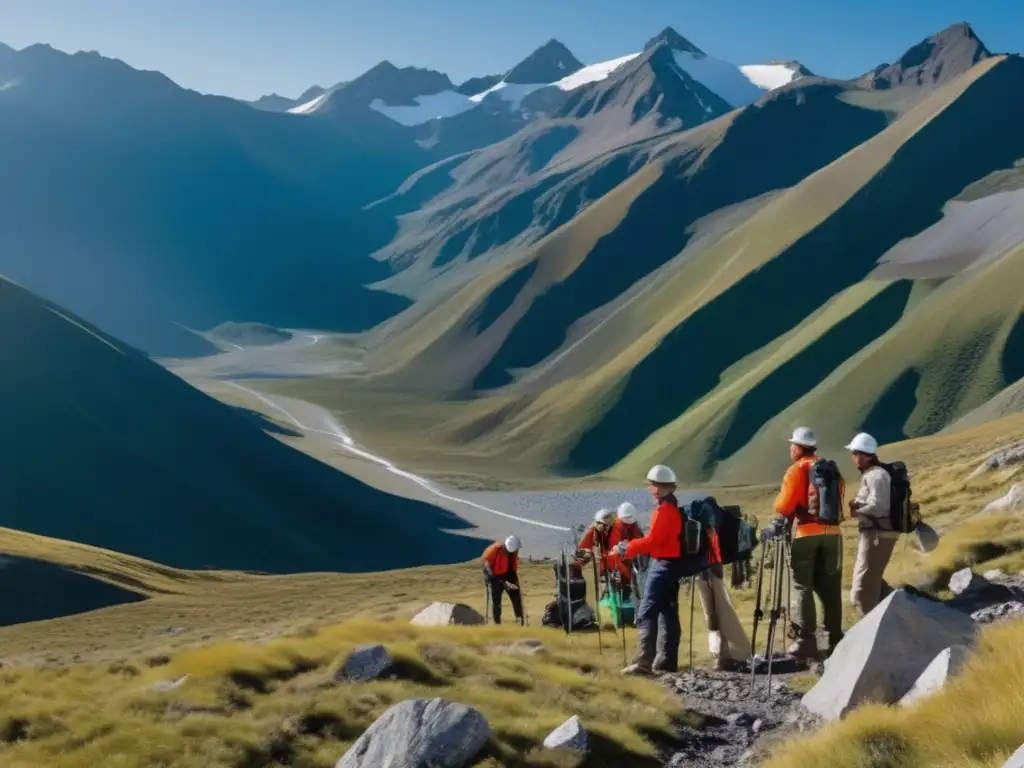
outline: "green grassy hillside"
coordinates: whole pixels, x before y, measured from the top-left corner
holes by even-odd
[[[449,532],[466,528],[465,522],[432,506],[391,496],[365,485],[277,441],[248,416],[199,392],[143,355],[9,281],[0,279],[0,369],[0,419],[11,435],[2,452],[4,502],[0,507],[0,525],[100,546],[178,566],[291,572],[320,569],[358,571],[443,562],[460,562],[480,553],[481,542]]]
[[[1008,228],[998,250],[978,250],[979,260],[947,260],[921,278],[901,277],[904,267],[889,265],[890,278],[876,277],[878,263],[900,243],[903,259],[929,257],[906,244],[941,221],[947,204],[969,189],[972,199],[1007,190],[982,181],[1002,178],[1024,154],[1024,101],[1004,97],[1024,87],[1024,59],[1012,56],[987,59],[945,85],[915,96],[897,117],[867,107],[870,93],[823,83],[782,91],[762,103],[666,141],[650,164],[504,268],[492,270],[414,309],[415,322],[390,327],[369,340],[369,381],[293,382],[272,386],[334,406],[370,445],[389,412],[351,413],[345,399],[370,387],[394,401],[402,391],[419,393],[402,403],[405,413],[430,425],[431,435],[453,456],[470,454],[566,474],[601,473],[626,480],[654,462],[668,461],[692,480],[746,481],[773,478],[786,459],[777,442],[797,423],[815,423],[832,452],[863,427],[890,441],[936,432],[983,404],[1024,375],[1019,290],[1021,254]],[[777,137],[779,157],[761,158],[745,153],[765,134]],[[834,144],[807,146],[820,133]],[[754,178],[738,182],[741,169],[755,169]],[[792,126],[817,125],[808,135]],[[1010,214],[996,223],[1014,227]]]

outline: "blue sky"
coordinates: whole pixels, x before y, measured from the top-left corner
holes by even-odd
[[[273,91],[294,97],[311,84],[327,85],[356,76],[384,58],[398,65],[426,66],[446,72],[457,82],[472,76],[504,71],[552,36],[563,42],[586,64],[641,50],[645,41],[669,24],[708,53],[737,63],[756,63],[773,58],[796,58],[818,74],[851,78],[884,61],[892,61],[913,43],[954,22],[968,20],[989,47],[998,52],[1024,52],[1024,0],[855,0],[513,0],[499,3],[487,0],[0,0],[0,40],[17,48],[43,41],[63,50],[96,50],[140,68],[160,70],[182,85],[205,92],[250,98]]]

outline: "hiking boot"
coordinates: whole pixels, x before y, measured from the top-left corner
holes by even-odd
[[[841,632],[837,635],[829,635],[829,639],[828,648],[825,657],[826,658],[830,657],[844,637],[844,636]]]
[[[515,620],[516,625],[519,626],[524,626],[524,618],[522,617],[517,617]]]
[[[652,667],[653,674],[673,674],[678,672],[678,664],[674,664],[664,661],[656,660]]]
[[[795,658],[802,659],[817,659],[819,655],[816,637],[812,634],[801,634],[787,649],[787,653]]]
[[[652,669],[644,664],[640,663],[633,663],[622,669],[620,674],[627,676],[635,676],[648,677],[653,676],[654,673]]]

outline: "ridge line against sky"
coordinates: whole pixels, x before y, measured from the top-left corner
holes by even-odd
[[[1024,3],[1017,0],[933,0],[917,7],[880,0],[832,0],[831,4],[804,0],[632,0],[518,0],[514,3],[487,0],[25,0],[0,0],[0,41],[19,49],[42,41],[64,51],[95,50],[140,69],[159,70],[180,85],[203,92],[252,99],[272,92],[294,98],[313,84],[324,86],[354,78],[385,58],[398,66],[417,66],[443,71],[457,83],[472,77],[504,72],[552,37],[561,41],[586,65],[639,51],[647,40],[669,25],[709,54],[741,65],[795,59],[819,75],[853,78],[884,62],[891,62],[920,40],[956,22],[969,21],[992,52],[1018,52],[1024,49]]]

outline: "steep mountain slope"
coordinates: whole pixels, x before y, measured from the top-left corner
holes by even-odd
[[[932,433],[986,402],[1024,374],[1019,283],[1021,202],[1015,164],[1024,154],[1023,105],[1024,63],[1019,57],[956,57],[937,46],[930,54],[946,63],[940,85],[915,79],[885,90],[806,76],[737,113],[649,144],[642,168],[556,230],[407,311],[408,322],[385,325],[368,360],[384,386],[473,395],[459,415],[448,414],[431,432],[472,453],[575,472],[603,471],[631,477],[652,462],[667,460],[691,479],[770,479],[785,459],[778,437],[800,421],[818,421],[833,452],[854,432],[867,426],[887,441]],[[955,51],[964,36],[939,34]],[[942,320],[942,306],[959,307]]]
[[[863,84],[875,89],[885,90],[909,84],[925,87],[936,87],[954,79],[967,69],[992,55],[980,40],[971,26],[965,23],[958,23],[922,41],[910,49],[894,64],[883,64],[861,78]]]
[[[41,45],[21,50],[0,64],[0,79],[9,85],[0,91],[0,162],[5,172],[0,194],[0,270],[142,348],[165,355],[196,351],[197,336],[183,333],[174,322],[204,329],[225,320],[261,320],[275,325],[363,330],[406,306],[404,300],[360,287],[386,272],[362,256],[374,247],[358,208],[386,191],[427,159],[420,147],[391,144],[386,136],[359,134],[320,122],[258,111],[231,99],[203,96],[180,88],[159,73],[137,71],[120,62],[85,53],[70,56]]]
[[[117,550],[181,567],[241,569],[276,572],[329,570],[362,571],[441,562],[461,562],[479,553],[479,541],[442,531],[467,527],[460,519],[428,505],[387,495],[346,476],[277,441],[235,410],[202,394],[133,349],[7,280],[0,279],[0,364],[5,372],[0,383],[0,415],[14,440],[7,441],[2,460],[4,504],[0,507],[0,525]]]
[[[389,198],[375,206],[379,214],[400,216],[397,237],[375,254],[403,272],[380,285],[388,290],[419,297],[436,289],[433,279],[456,270],[460,280],[482,267],[462,268],[478,259],[485,264],[538,242],[641,168],[655,150],[658,139],[704,123],[731,111],[733,106],[679,67],[676,45],[689,45],[676,33],[668,29],[649,43],[644,53],[613,61],[592,70],[594,78],[569,91],[563,103],[545,119],[537,120],[508,139],[466,157],[449,159],[418,173]],[[582,81],[589,67],[572,76]],[[759,95],[763,92],[744,80]]]

